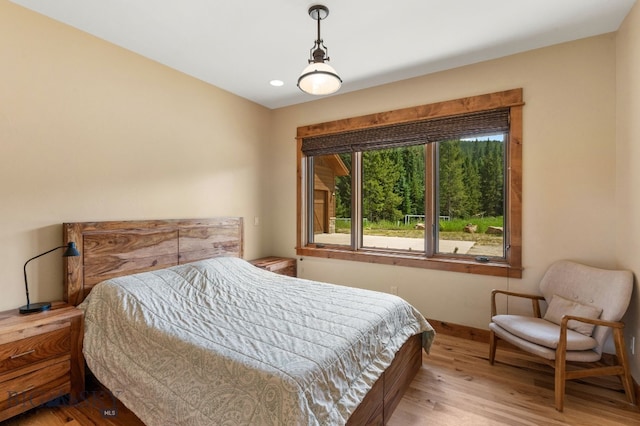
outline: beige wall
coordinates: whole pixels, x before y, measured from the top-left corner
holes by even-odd
[[[399,295],[414,304],[426,317],[486,329],[489,321],[489,294],[492,287],[518,291],[537,291],[538,280],[552,261],[567,258],[603,267],[616,267],[615,141],[616,122],[615,117],[615,34],[607,34],[404,81],[277,110],[274,114],[271,162],[282,164],[270,176],[270,187],[279,189],[272,195],[274,211],[269,227],[275,254],[295,256],[296,204],[295,131],[298,126],[440,101],[522,87],[525,101],[523,123],[523,256],[524,274],[522,279],[510,279],[343,261],[307,258],[298,264],[303,277],[389,292],[391,285],[398,286]],[[508,307],[513,313],[521,307],[513,304]]]
[[[219,216],[245,216],[246,258],[262,255],[260,232],[263,228],[253,226],[253,217],[262,215],[261,178],[265,172],[261,162],[267,147],[271,112],[267,109],[15,5],[5,0],[0,0],[0,286],[0,311],[24,304],[22,265],[29,258],[62,243],[62,223],[70,221],[183,218]],[[60,299],[62,295],[61,250],[29,264],[29,273],[32,301]]]
[[[640,383],[640,292],[638,286],[638,275],[640,271],[640,105],[640,4],[636,4],[617,33],[616,45],[617,71],[617,128],[616,200],[616,222],[617,239],[616,254],[620,266],[635,272],[636,280],[631,304],[625,319],[626,327],[625,334],[628,345],[635,336],[635,355],[631,355],[634,379]]]

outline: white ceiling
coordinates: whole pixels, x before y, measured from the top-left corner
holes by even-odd
[[[310,101],[317,98],[301,92],[296,85],[299,74],[306,65],[317,31],[316,22],[308,16],[308,7],[320,3],[330,8],[329,16],[321,22],[321,35],[329,50],[330,62],[344,82],[338,94],[374,86],[563,42],[616,31],[636,0],[325,0],[321,1],[293,0],[250,1],[240,0],[11,0],[14,2],[216,86],[270,108],[275,108]],[[275,88],[268,83],[274,79],[283,80],[284,86]]]

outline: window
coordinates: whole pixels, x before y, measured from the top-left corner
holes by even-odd
[[[513,277],[521,277],[521,185],[522,89],[513,90],[298,128],[298,255],[304,255]]]

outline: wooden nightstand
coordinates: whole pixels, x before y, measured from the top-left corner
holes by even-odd
[[[293,277],[297,277],[297,268],[296,259],[290,258],[278,257],[270,256],[272,257],[267,257],[256,259],[250,261],[253,265],[266,270],[276,273]]]
[[[42,312],[20,315],[17,309],[0,313],[0,421],[6,419],[64,395],[70,394],[70,403],[78,402],[84,395],[84,361],[82,353],[83,323],[83,313],[79,309],[61,302],[54,302],[50,310]]]

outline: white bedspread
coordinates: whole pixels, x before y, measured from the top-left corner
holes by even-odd
[[[423,332],[423,347],[428,351],[434,336],[434,331],[419,312],[397,296],[283,276],[256,268],[244,260],[229,257],[212,259],[151,272],[113,279],[97,285],[80,307],[85,311],[84,357],[95,376],[148,425],[343,425],[384,369],[390,364],[396,352],[410,336]]]

